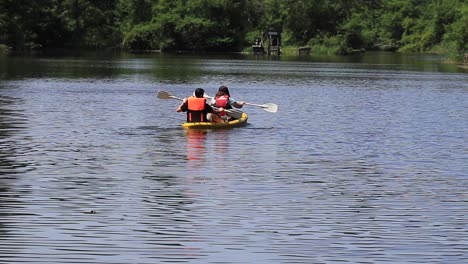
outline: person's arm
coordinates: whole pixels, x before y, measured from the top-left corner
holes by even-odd
[[[220,107],[221,108],[218,108],[214,109],[214,108],[207,104],[206,105],[207,112],[215,115],[221,118],[220,113],[224,111],[225,111],[225,109]]]
[[[240,101],[236,101],[235,99],[231,98],[230,97],[230,102],[231,106],[235,107],[236,108],[242,108],[245,103],[246,102]]]
[[[217,108],[216,110],[211,106],[209,104],[205,104],[207,105],[205,106],[207,111],[207,113],[212,113],[216,114],[220,111],[218,110],[223,108]]]
[[[188,98],[184,98],[182,103],[180,104],[176,110],[178,112],[186,112],[188,108],[187,99]]]
[[[225,118],[224,120],[220,113],[226,110],[223,108],[214,108],[207,104],[206,105],[206,109],[207,113],[210,113],[213,117],[213,115],[216,116],[216,119],[212,117],[210,121],[215,122],[225,122]]]
[[[213,96],[210,100],[210,101],[209,105],[212,106],[214,106],[216,103],[215,99]]]

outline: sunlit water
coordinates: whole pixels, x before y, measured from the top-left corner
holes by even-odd
[[[466,71],[425,57],[377,53],[355,58],[305,58],[199,57],[148,55],[135,55],[79,57],[0,57],[0,263],[468,263],[467,202],[468,198],[468,76]],[[179,101],[157,99],[156,92],[163,89],[179,97],[189,96],[196,87],[203,87],[211,96],[221,84],[227,85],[236,99],[259,104],[271,102],[279,104],[279,112],[274,115],[254,106],[244,107],[249,114],[249,126],[230,130],[187,133],[180,126],[185,114],[175,112]]]

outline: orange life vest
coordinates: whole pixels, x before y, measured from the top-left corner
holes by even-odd
[[[206,114],[206,98],[201,98],[193,97],[193,96],[188,98],[187,105],[188,110],[187,111],[187,122],[205,122],[207,121]]]

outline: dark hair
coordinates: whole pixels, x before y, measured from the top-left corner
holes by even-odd
[[[215,96],[216,97],[222,96],[226,95],[224,92],[220,91],[218,91]]]
[[[195,91],[195,97],[200,98],[202,98],[203,97],[205,92],[204,89],[200,88],[197,88]]]
[[[218,90],[219,92],[223,92],[224,93],[230,97],[230,93],[229,92],[228,87],[224,86],[220,86]]]

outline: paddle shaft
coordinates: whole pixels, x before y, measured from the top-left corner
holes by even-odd
[[[268,103],[260,105],[258,104],[249,103],[245,103],[243,104],[254,106],[260,107],[264,110],[268,112],[275,113],[278,111],[278,105],[277,105],[273,103]]]
[[[174,99],[183,101],[185,99],[177,97],[172,95],[167,92],[163,91],[157,91],[159,92],[157,94],[159,98],[164,99]],[[242,112],[238,112],[233,110],[225,109],[225,111],[231,115],[233,117],[237,119],[241,118],[242,114]],[[216,108],[214,109],[218,109],[220,108]]]
[[[264,108],[266,107],[263,105],[262,105],[251,103],[244,102],[244,104],[254,106],[256,106]]]
[[[262,105],[258,104],[249,103],[245,103],[243,104],[248,105],[260,107],[264,110],[268,112],[275,113],[278,111],[278,105],[277,105],[273,103],[267,103]],[[172,99],[183,100],[183,99],[172,95],[169,93],[165,91],[158,91],[157,95],[158,95],[159,98],[164,99]],[[235,113],[235,111],[231,111],[227,110],[228,114],[229,112],[233,117],[237,118],[234,114],[238,116],[239,116],[239,112]],[[205,98],[214,98],[212,97],[205,95]]]

